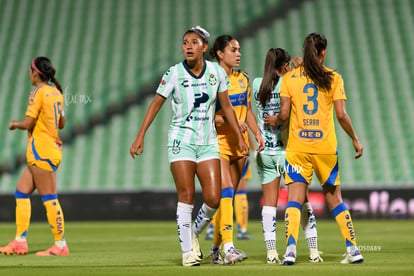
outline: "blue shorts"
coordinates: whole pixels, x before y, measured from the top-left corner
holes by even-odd
[[[267,184],[273,181],[284,173],[285,156],[285,151],[283,151],[275,155],[270,155],[258,153],[256,159],[257,167],[257,171],[260,177],[262,184]]]
[[[202,145],[196,145],[183,143],[182,141],[174,141],[173,145],[168,147],[168,159],[169,163],[177,161],[192,161],[198,163],[208,160],[215,159],[220,159],[219,152],[218,144]]]
[[[313,173],[314,171],[322,186],[328,185],[335,186],[340,185],[339,175],[338,158],[338,154],[313,154],[298,152],[286,152],[285,175],[285,184],[287,185],[293,182],[300,182],[310,184],[312,180]]]

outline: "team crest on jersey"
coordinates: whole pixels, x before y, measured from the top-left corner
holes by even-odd
[[[210,74],[209,82],[211,86],[212,85],[213,86],[217,84],[217,79],[214,74]]]
[[[242,79],[239,79],[238,82],[241,89],[245,89],[246,87]]]

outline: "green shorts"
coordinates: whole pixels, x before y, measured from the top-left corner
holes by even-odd
[[[180,141],[174,140],[172,145],[168,147],[168,159],[170,163],[177,161],[185,161],[183,160],[192,161],[198,163],[208,160],[215,159],[220,159],[219,152],[218,144],[202,145],[187,144]]]
[[[273,181],[278,177],[284,175],[285,155],[285,151],[281,151],[275,155],[269,155],[258,152],[256,160],[257,166],[257,170],[261,180],[261,184],[267,184]]]

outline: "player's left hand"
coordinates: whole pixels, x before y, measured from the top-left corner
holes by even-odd
[[[269,115],[264,118],[264,122],[266,125],[270,125],[270,126],[274,127],[276,126],[277,116],[278,115]]]
[[[357,139],[353,141],[353,145],[356,152],[356,154],[354,156],[355,160],[356,159],[360,158],[363,154],[363,147],[361,143]]]
[[[239,128],[242,133],[244,133],[248,130],[248,126],[247,126],[246,122],[240,121],[238,121],[239,125]]]
[[[256,139],[256,143],[257,141],[258,147],[256,148],[256,152],[262,152],[265,147],[265,143],[263,138],[261,134],[259,132],[255,137]]]

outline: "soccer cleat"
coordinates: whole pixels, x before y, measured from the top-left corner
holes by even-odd
[[[291,252],[290,252],[286,254],[285,254],[284,258],[282,262],[282,265],[294,265],[296,260],[296,256],[295,253]]]
[[[69,250],[67,246],[64,246],[62,249],[60,248],[55,244],[53,246],[46,250],[42,251],[38,251],[36,254],[36,256],[68,256],[69,254]]]
[[[345,256],[345,258],[339,263],[344,264],[358,264],[363,262],[363,258],[362,255],[359,250],[356,250],[352,255],[348,253],[346,253],[342,256]]]
[[[319,262],[323,262],[324,261],[320,255],[322,253],[320,252],[316,249],[312,249],[314,248],[310,249],[309,261],[313,263]]]
[[[20,242],[16,240],[14,240],[10,242],[5,246],[4,247],[0,247],[0,253],[8,255],[13,255],[15,254],[20,255],[24,255],[28,253],[28,248],[27,241],[24,241]]]
[[[211,264],[222,264],[224,263],[221,255],[220,250],[219,248],[215,249],[212,249],[210,254],[211,260]]]
[[[237,235],[237,239],[240,240],[251,240],[254,238],[251,235],[246,232],[238,232]]]
[[[187,267],[194,266],[200,266],[200,260],[199,262],[193,252],[187,252],[183,257],[182,261],[182,265]]]
[[[192,238],[192,250],[194,253],[195,258],[200,262],[201,262],[203,258],[203,254],[200,247],[198,239],[198,235],[197,235],[193,233]]]
[[[267,263],[270,264],[278,264],[280,263],[280,259],[278,258],[278,254],[276,250],[268,250],[267,253]]]
[[[248,257],[246,253],[241,252],[233,247],[229,249],[229,251],[225,253],[224,264],[234,264],[238,262],[241,262],[247,259]]]

